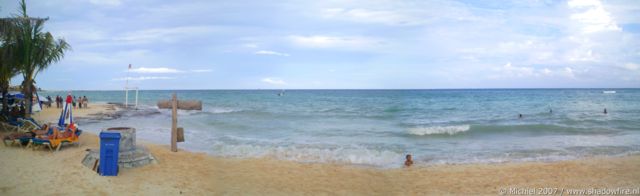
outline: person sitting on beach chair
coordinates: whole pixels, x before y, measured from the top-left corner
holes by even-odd
[[[47,136],[51,134],[52,127],[51,129],[49,124],[44,124],[41,129],[37,129],[32,131],[31,132],[34,138],[44,138],[49,137]]]
[[[65,123],[65,127],[62,131],[56,127],[52,127],[51,134],[49,134],[47,138],[50,139],[61,139],[68,138],[72,137],[76,130],[76,129],[66,124]]]
[[[56,149],[58,152],[63,143],[79,144],[79,136],[81,132],[74,126],[65,125],[64,131],[60,131],[55,125],[52,129],[52,133],[45,138],[33,138],[28,146],[43,145],[49,147],[50,150]]]

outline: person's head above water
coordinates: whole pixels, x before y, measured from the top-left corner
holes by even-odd
[[[413,164],[412,157],[410,154],[407,154],[406,157],[405,166],[409,167],[410,166]]]

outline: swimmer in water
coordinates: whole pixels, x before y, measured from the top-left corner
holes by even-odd
[[[523,115],[521,114],[519,114],[519,118],[523,118]]]
[[[607,114],[608,113],[606,107],[604,110],[604,114]]]
[[[404,164],[406,168],[407,167],[410,167],[413,163],[412,159],[412,155],[408,154],[406,156],[406,160]]]

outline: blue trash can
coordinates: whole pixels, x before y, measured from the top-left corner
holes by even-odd
[[[105,176],[117,176],[118,170],[119,145],[121,136],[119,132],[111,131],[102,131],[100,134],[100,150],[99,171],[100,175]]]

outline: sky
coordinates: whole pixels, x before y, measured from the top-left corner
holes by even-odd
[[[208,0],[172,1],[150,0],[28,0],[27,4],[29,16],[50,17],[44,29],[69,42],[72,48],[63,59],[36,76],[37,85],[43,89],[60,90],[123,90],[128,79],[129,86],[144,89],[423,89],[456,88],[590,88],[640,87],[640,0],[581,0],[559,1],[537,0],[505,1],[481,0],[447,1],[436,0],[402,1],[398,0],[282,1],[212,1]],[[1,0],[0,17],[7,17],[18,12],[18,0]],[[21,76],[12,79],[12,85],[20,84]]]

